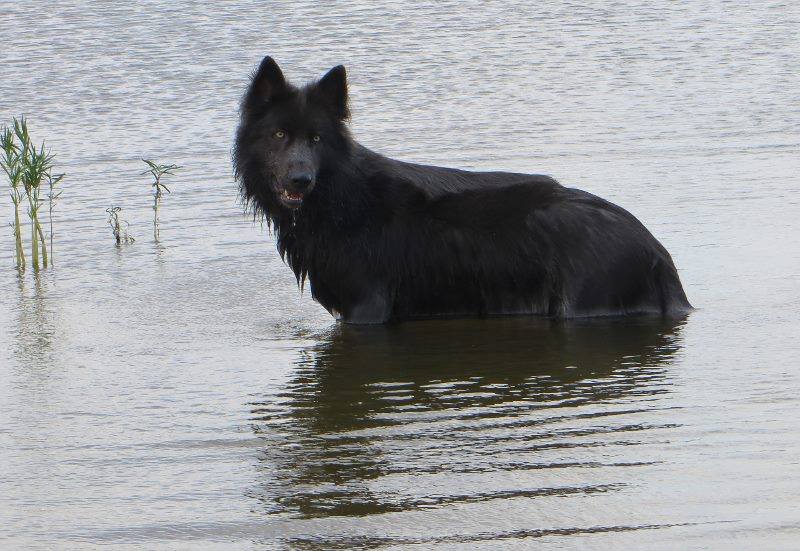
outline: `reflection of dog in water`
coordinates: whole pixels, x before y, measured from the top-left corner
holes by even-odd
[[[300,359],[294,380],[276,396],[267,396],[252,405],[252,427],[266,442],[261,460],[268,482],[264,497],[277,510],[294,510],[308,515],[361,514],[403,510],[423,505],[427,498],[376,492],[369,481],[394,473],[506,470],[543,461],[580,461],[592,454],[590,440],[613,432],[615,440],[633,439],[636,430],[618,411],[646,411],[652,406],[639,404],[639,400],[651,400],[668,391],[666,369],[680,345],[680,323],[644,318],[622,319],[612,323],[553,324],[540,320],[504,318],[500,319],[416,323],[390,327],[357,327],[340,325]],[[456,494],[436,499],[458,501],[478,498]],[[577,492],[607,491],[593,486],[572,489]]]

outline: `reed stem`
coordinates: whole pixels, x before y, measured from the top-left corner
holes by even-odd
[[[15,141],[16,133],[5,126],[0,134],[0,145],[3,155],[0,159],[0,165],[8,178],[11,189],[10,196],[14,209],[14,222],[13,227],[15,246],[15,261],[18,269],[24,271],[26,262],[23,245],[19,210],[22,197],[22,192],[20,188],[24,167],[24,157],[20,148]],[[17,123],[15,119],[15,129]]]
[[[65,174],[61,174],[54,176],[48,171],[46,175],[48,182],[48,186],[49,190],[48,195],[48,208],[49,206],[48,219],[50,232],[49,233],[50,248],[49,252],[50,262],[51,266],[54,262],[54,249],[53,242],[54,238],[53,217],[53,213],[55,202],[60,196],[62,192],[55,193],[55,186],[64,178]]]
[[[37,216],[36,224],[36,228],[38,236],[41,243],[42,259],[42,264],[44,268],[48,268],[48,253],[46,243],[46,238],[41,226],[39,222]]]
[[[21,227],[19,209],[19,202],[20,198],[16,192],[16,189],[12,194],[12,200],[14,204],[14,229],[15,241],[16,265],[21,271],[25,271],[26,263],[21,232]]]
[[[32,223],[31,226],[31,261],[32,267],[35,271],[39,271],[39,252],[37,235],[36,230],[36,225]]]

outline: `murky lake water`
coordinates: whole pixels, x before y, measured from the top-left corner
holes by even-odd
[[[438,548],[796,549],[800,543],[800,315],[800,198],[800,4],[619,2],[592,9],[572,2],[551,8],[519,3],[441,2],[434,9],[403,3],[381,8],[365,4],[291,3],[270,6],[184,2],[62,3],[44,10],[35,2],[6,3],[0,23],[0,117],[28,114],[35,139],[47,139],[67,176],[57,212],[55,270],[16,277],[10,227],[0,238],[0,539],[2,548],[83,548],[110,544],[139,549],[231,548],[235,549]],[[341,61],[350,69],[354,135],[373,149],[404,159],[469,168],[543,172],[614,201],[634,212],[671,251],[696,312],[680,323],[638,320],[556,325],[529,319],[438,321],[359,329],[340,326],[296,287],[266,231],[242,214],[231,175],[230,151],[239,97],[255,64],[268,52],[294,80],[311,80]],[[150,191],[141,156],[183,165],[161,207],[161,240],[153,241]],[[136,243],[115,248],[104,210],[120,205]],[[11,221],[10,202],[2,200],[2,220]]]

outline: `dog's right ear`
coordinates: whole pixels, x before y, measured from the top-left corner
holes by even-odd
[[[267,102],[286,92],[288,87],[284,76],[281,70],[272,57],[266,55],[260,64],[252,79],[251,92],[252,98]]]

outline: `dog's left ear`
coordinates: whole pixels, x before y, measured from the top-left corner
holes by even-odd
[[[341,120],[349,119],[348,96],[345,66],[338,65],[326,73],[315,85],[315,90],[318,97],[332,109],[336,117]]]

